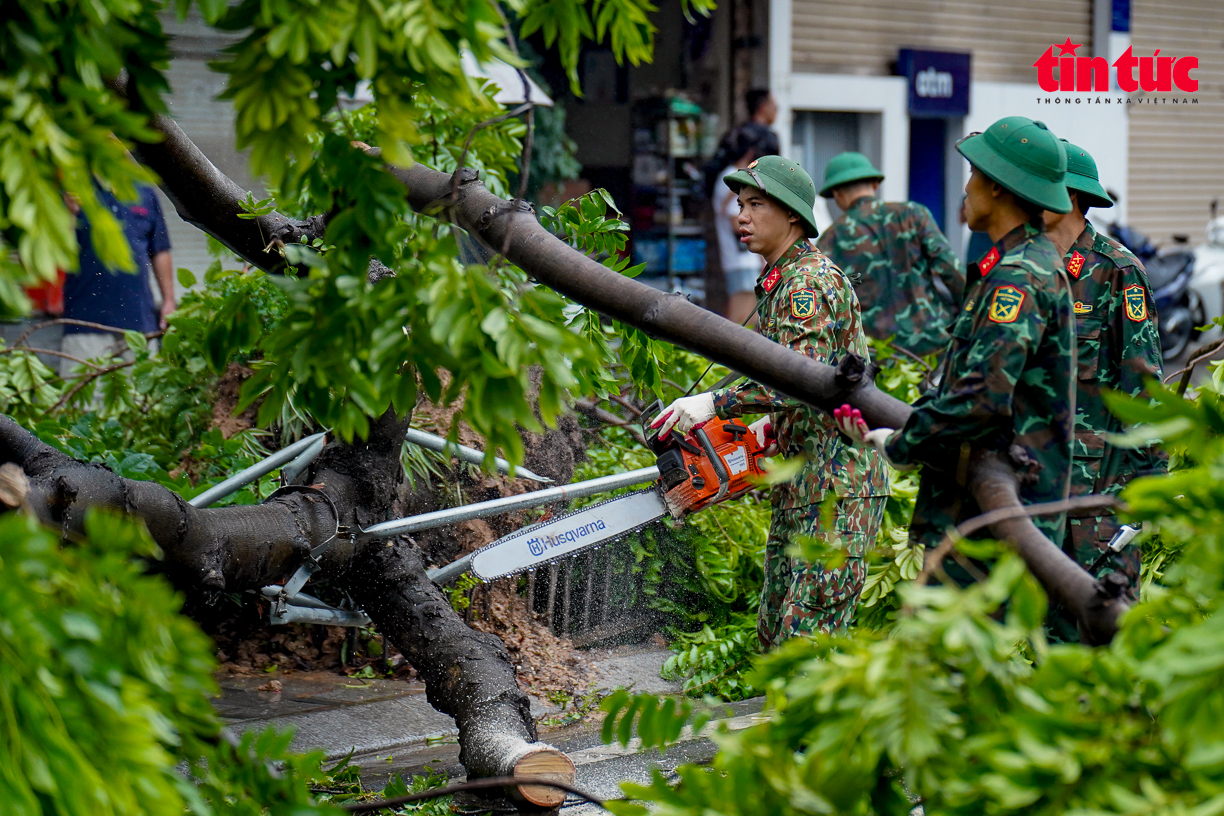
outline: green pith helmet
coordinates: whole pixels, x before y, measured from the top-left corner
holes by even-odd
[[[831,198],[834,188],[853,182],[871,180],[882,181],[885,175],[874,167],[870,161],[865,155],[855,152],[844,152],[831,159],[826,167],[823,185],[819,192],[822,197]]]
[[[724,182],[736,194],[745,186],[760,190],[796,214],[803,224],[806,237],[815,238],[819,232],[814,218],[815,188],[810,175],[797,163],[778,156],[767,156],[750,163],[746,168],[727,175]]]
[[[1071,203],[1065,187],[1067,156],[1061,141],[1050,132],[1044,123],[1019,116],[1011,116],[997,121],[983,133],[972,134],[956,144],[957,150],[985,175],[1018,197],[1054,213],[1067,213],[1071,211]]]
[[[1067,155],[1067,170],[1064,183],[1066,187],[1077,192],[1080,204],[1085,210],[1089,207],[1110,208],[1115,204],[1100,183],[1097,166],[1092,156],[1084,149],[1068,142],[1064,138],[1064,148]]]

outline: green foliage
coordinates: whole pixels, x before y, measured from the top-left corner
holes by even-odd
[[[645,694],[631,695],[626,689],[619,689],[602,700],[600,707],[606,713],[601,732],[604,743],[610,743],[614,740],[626,747],[636,735],[642,749],[657,748],[664,749],[677,741],[686,725],[691,727],[692,733],[700,733],[713,714],[704,706],[696,708],[691,700]]]
[[[211,814],[224,803],[225,813],[318,815],[332,810],[312,805],[305,783],[321,757],[288,755],[288,734],[248,732],[237,745],[220,738],[220,724],[205,695],[216,693],[211,642],[178,611],[181,601],[161,578],[147,575],[139,560],[156,558],[156,549],[139,526],[95,511],[86,520],[87,538],[66,545],[27,516],[11,513],[0,516],[0,704],[5,725],[0,743],[0,801],[13,813],[51,812],[95,816],[114,814]],[[189,763],[193,782],[180,774],[175,765]]]
[[[28,417],[41,415],[55,404],[60,396],[59,390],[52,384],[56,377],[55,373],[42,362],[36,354],[20,348],[8,349],[0,344],[0,389],[0,412],[16,417]]]
[[[242,36],[212,67],[228,78],[223,97],[235,105],[237,144],[250,150],[253,172],[270,183],[274,197],[248,203],[248,216],[281,207],[291,214],[328,214],[326,234],[315,246],[284,246],[285,258],[306,274],[284,282],[288,311],[276,332],[257,325],[253,305],[231,300],[208,328],[208,362],[214,367],[236,354],[259,355],[258,373],[243,396],[263,399],[260,421],[267,424],[291,401],[346,439],[366,433],[369,417],[412,405],[419,377],[428,394],[441,398],[436,369],[446,367],[453,376],[447,400],[466,392],[469,422],[512,460],[521,456],[513,423],[532,428],[553,418],[564,390],[589,391],[601,379],[598,350],[563,328],[562,299],[529,285],[522,273],[507,266],[459,268],[450,231],[408,213],[402,187],[382,165],[425,161],[444,171],[462,164],[480,170],[491,189],[504,195],[522,149],[523,121],[500,116],[493,84],[464,75],[459,56],[462,48],[482,62],[497,58],[520,65],[506,39],[514,14],[524,37],[541,28],[563,38],[562,64],[576,70],[577,48],[585,38],[609,43],[620,57],[636,62],[650,58],[653,5],[640,0],[528,0],[505,9],[490,0],[448,0],[423,6],[413,0],[385,3],[345,0],[323,6],[305,0],[221,2],[202,0],[198,5],[207,23]],[[147,114],[162,111],[168,44],[157,18],[161,2],[93,3],[32,0],[19,6],[0,50],[0,274],[0,305],[13,310],[25,301],[14,284],[73,266],[76,252],[72,219],[60,191],[74,195],[91,222],[99,254],[110,265],[132,267],[118,226],[93,195],[93,176],[130,200],[134,181],[153,181],[125,152],[135,140],[156,138],[147,128]],[[364,112],[342,112],[337,103],[366,80],[377,103]],[[526,404],[526,378],[534,366],[547,373],[539,418]],[[400,274],[374,291],[364,277],[372,256]],[[105,82],[127,70],[130,107]],[[358,138],[381,147],[381,159],[352,148]],[[541,113],[545,136],[560,120]],[[687,6],[706,14],[708,0],[693,0]],[[179,14],[187,13],[191,0],[177,0]],[[582,20],[576,29],[556,24]]]
[[[393,774],[382,791],[369,791],[362,785],[359,769],[350,763],[350,758],[346,757],[337,765],[327,771],[322,778],[313,781],[311,789],[322,801],[338,805],[346,805],[395,798],[445,787],[450,781],[445,773],[432,771],[427,765],[425,774],[404,779],[401,774]],[[447,795],[398,806],[394,812],[424,816],[449,816],[452,812],[453,796]]]
[[[449,601],[453,609],[459,613],[465,612],[471,604],[470,590],[481,584],[479,579],[469,573],[463,573],[447,591]]]
[[[755,611],[732,613],[729,622],[715,629],[708,624],[695,633],[677,633],[671,644],[674,653],[664,663],[661,673],[664,678],[670,680],[683,679],[685,695],[710,695],[723,700],[732,701],[756,696],[759,692],[748,676],[752,662],[760,652]]]
[[[548,694],[549,701],[562,708],[560,712],[546,717],[538,721],[539,725],[547,728],[568,726],[582,721],[601,705],[606,696],[606,692],[592,687],[585,693],[574,695],[558,690],[553,691]]]
[[[896,584],[902,603],[887,626],[792,640],[758,661],[750,680],[768,691],[769,720],[719,739],[720,751],[709,767],[682,767],[677,786],[659,776],[647,787],[626,786],[626,792],[665,814],[908,813],[919,803],[928,814],[1204,814],[1218,812],[1224,799],[1224,740],[1215,724],[1223,705],[1220,609],[1224,596],[1224,400],[1214,381],[1188,401],[1152,382],[1152,402],[1111,397],[1113,410],[1135,426],[1126,437],[1135,445],[1158,437],[1182,465],[1171,476],[1136,479],[1123,494],[1130,519],[1142,521],[1161,546],[1160,582],[1149,585],[1109,646],[1047,645],[1042,632],[1046,598],[1018,558],[999,549],[989,578],[965,589]],[[642,804],[611,803],[617,813],[646,813]]]
[[[232,364],[250,362],[250,343],[237,338],[269,331],[279,323],[287,301],[264,274],[223,271],[216,262],[205,277],[207,286],[189,291],[174,314],[158,355],[153,356],[139,335],[129,339],[135,355],[131,364],[108,360],[95,362],[107,372],[92,378],[63,380],[24,348],[0,354],[0,409],[38,434],[45,441],[77,459],[104,464],[124,477],[155,481],[189,498],[266,455],[261,433],[247,431],[226,439],[214,425],[217,380]],[[306,424],[290,403],[276,418],[283,439],[301,435]],[[227,501],[240,504],[254,503],[274,489],[271,476],[238,492]],[[31,380],[18,379],[25,370],[33,372]],[[5,375],[12,392],[6,398]]]
[[[71,2],[26,2],[5,4],[5,36],[0,39],[0,236],[0,313],[23,313],[29,306],[18,284],[54,279],[59,269],[76,269],[77,251],[73,219],[62,196],[73,196],[94,226],[93,239],[100,257],[112,267],[132,269],[132,258],[118,223],[94,193],[93,176],[98,176],[124,200],[135,200],[134,182],[150,182],[153,176],[126,156],[124,142],[150,137],[146,114],[131,111],[103,83],[126,68],[137,109],[164,111],[160,97],[167,87],[163,72],[169,57],[168,42],[156,14],[161,4],[115,0]]]

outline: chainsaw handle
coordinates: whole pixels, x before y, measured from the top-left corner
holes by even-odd
[[[711,441],[703,428],[699,427],[693,430],[693,435],[698,441],[714,469],[720,484],[719,490],[713,500],[714,504],[722,500],[728,492],[730,478],[724,463],[721,458],[716,452]]]

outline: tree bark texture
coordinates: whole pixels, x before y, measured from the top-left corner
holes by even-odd
[[[409,203],[420,212],[444,215],[492,248],[506,247],[506,256],[538,281],[592,309],[736,370],[763,384],[828,412],[846,402],[859,409],[871,427],[903,428],[912,408],[875,387],[873,365],[850,355],[834,367],[817,362],[693,304],[679,295],[665,294],[611,270],[578,252],[545,230],[528,207],[517,208],[489,192],[471,171],[461,170],[458,186],[451,177],[418,164],[408,169],[389,168],[407,189]],[[1107,643],[1116,631],[1118,616],[1130,607],[1114,588],[1103,586],[1038,530],[1027,517],[990,525],[992,535],[1015,546],[1051,597],[1076,613],[1088,643]],[[1016,475],[1000,457],[986,457],[969,471],[969,488],[984,511],[1020,505]]]
[[[367,441],[328,447],[315,463],[309,487],[277,495],[260,505],[197,509],[161,485],[121,478],[102,465],[82,463],[43,443],[8,417],[0,416],[0,461],[20,465],[30,482],[29,502],[41,521],[68,536],[81,533],[88,509],[102,507],[141,517],[164,554],[163,570],[185,593],[245,591],[286,580],[309,556],[312,549],[332,539],[337,529],[360,527],[386,519],[403,473],[399,457],[406,422],[389,413],[374,423]],[[319,560],[323,572],[334,576],[352,597],[359,599],[379,630],[388,634],[426,683],[429,702],[455,719],[460,732],[461,758],[470,776],[514,776],[525,757],[547,755],[564,764],[569,761],[555,749],[538,743],[527,696],[518,686],[506,649],[496,637],[470,629],[426,576],[418,552],[406,539],[359,544],[341,534]]]
[[[566,244],[544,229],[527,203],[514,204],[489,193],[474,170],[461,168],[454,177],[419,164],[406,168],[388,168],[405,187],[409,203],[416,211],[454,222],[493,251],[503,252],[537,281],[598,312],[722,364],[780,392],[827,411],[846,402],[859,408],[870,427],[903,427],[911,407],[874,387],[871,365],[850,355],[835,368],[794,352],[687,301],[682,295],[661,293],[609,269]],[[1123,598],[1103,604],[1101,598],[1113,595],[1068,557],[1054,558],[1050,552],[1062,550],[1043,536],[1028,519],[1016,519],[991,526],[992,534],[1015,545],[1053,598],[1081,615],[1080,624],[1094,642],[1107,642],[1116,630],[1117,616],[1128,608]],[[194,185],[217,184],[225,190],[236,189],[174,124],[163,119],[154,122],[166,140],[141,152],[156,151],[160,157],[155,165],[169,196],[177,202],[200,192]],[[227,208],[236,199],[233,192],[200,198],[223,211],[191,216],[191,220],[253,263],[273,272],[283,265],[241,251],[258,243],[258,222],[237,220]],[[1019,503],[1014,477],[1009,482],[991,468],[988,479],[970,473],[970,485],[980,507],[986,511]],[[321,220],[309,226],[321,229]]]

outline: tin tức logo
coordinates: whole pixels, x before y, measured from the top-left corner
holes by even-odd
[[[1038,84],[1046,92],[1110,92],[1110,67],[1116,72],[1117,87],[1123,92],[1130,93],[1141,90],[1150,93],[1172,92],[1175,88],[1181,92],[1192,93],[1198,90],[1199,81],[1191,76],[1191,72],[1198,67],[1198,58],[1194,56],[1173,57],[1160,55],[1161,49],[1157,49],[1152,56],[1135,57],[1130,46],[1110,65],[1105,57],[1076,56],[1075,51],[1083,44],[1073,44],[1068,36],[1064,44],[1050,46],[1033,65],[1038,71]],[[1054,52],[1055,47],[1060,50],[1057,56]]]

